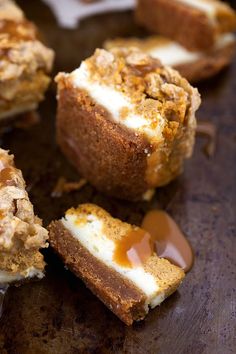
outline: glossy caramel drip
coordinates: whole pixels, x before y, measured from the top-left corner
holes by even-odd
[[[0,170],[0,186],[1,184],[5,185],[9,185],[12,181],[13,177],[12,178],[13,169],[11,167],[7,167]]]
[[[146,231],[138,227],[133,229],[119,241],[117,242],[113,258],[115,262],[123,266],[128,267],[136,267],[141,265],[153,254],[154,250],[154,244],[152,241],[150,234]]]
[[[0,209],[0,220],[2,220],[3,219],[5,215],[4,211]]]
[[[166,212],[159,210],[152,210],[146,214],[143,220],[142,224],[142,228],[146,230],[150,233],[152,240],[155,244],[155,250],[158,256],[167,259],[172,263],[180,267],[186,272],[190,270],[193,264],[194,258],[191,246],[183,234],[178,226],[175,222]]]

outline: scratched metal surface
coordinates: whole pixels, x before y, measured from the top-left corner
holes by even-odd
[[[15,354],[125,353],[198,354],[226,354],[234,352],[236,345],[234,341],[235,329],[235,231],[234,214],[236,205],[235,190],[236,171],[235,166],[235,147],[236,137],[235,122],[236,58],[232,67],[213,80],[200,87],[203,103],[198,116],[203,120],[210,120],[216,124],[218,131],[217,149],[214,158],[208,159],[201,150],[205,142],[204,138],[198,138],[193,158],[187,162],[184,174],[177,180],[165,188],[160,189],[151,203],[129,203],[107,198],[97,193],[89,184],[78,192],[55,199],[50,196],[52,189],[60,176],[66,177],[71,181],[76,181],[78,177],[75,171],[62,156],[55,143],[55,110],[56,106],[54,87],[49,90],[46,101],[40,107],[41,122],[29,129],[10,128],[6,127],[1,131],[0,144],[15,154],[17,166],[22,169],[29,188],[30,196],[36,210],[46,225],[53,219],[59,218],[68,207],[75,206],[81,202],[92,201],[104,207],[114,215],[134,223],[140,223],[145,210],[158,206],[170,212],[189,238],[195,251],[196,259],[194,267],[188,275],[179,290],[159,307],[152,311],[145,320],[128,328],[120,321],[77,279],[70,273],[49,249],[45,253],[48,264],[46,278],[40,282],[30,283],[18,288],[10,288],[6,298],[3,316],[0,323],[0,353]],[[48,42],[56,51],[57,55],[55,68],[55,73],[59,70],[72,70],[110,35],[143,34],[134,24],[130,13],[98,16],[85,21],[78,30],[63,30],[58,28],[50,11],[39,1],[22,1],[20,3],[28,16],[37,23]]]

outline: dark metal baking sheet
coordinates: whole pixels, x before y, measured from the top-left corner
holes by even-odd
[[[37,212],[46,225],[53,219],[59,218],[67,208],[83,202],[91,201],[104,207],[114,215],[130,222],[139,224],[145,211],[154,207],[164,208],[174,217],[190,240],[196,255],[195,265],[178,291],[157,308],[152,311],[145,320],[130,327],[126,326],[119,320],[77,279],[67,270],[49,248],[45,253],[48,264],[46,278],[41,281],[10,289],[6,298],[4,313],[0,323],[0,353],[15,354],[125,353],[198,354],[222,354],[233,353],[236,346],[234,341],[235,329],[235,211],[236,204],[235,189],[236,174],[235,161],[235,150],[236,134],[235,123],[236,57],[234,64],[216,78],[200,86],[203,102],[197,117],[202,120],[208,120],[216,124],[218,132],[217,148],[214,158],[208,159],[202,151],[205,140],[198,137],[193,158],[186,163],[184,174],[168,186],[158,190],[152,203],[127,203],[108,198],[98,193],[89,185],[77,192],[65,194],[60,198],[52,198],[51,193],[59,177],[63,176],[72,181],[78,180],[78,175],[61,154],[55,143],[55,115],[56,105],[54,84],[50,89],[45,100],[40,107],[41,122],[27,129],[6,127],[1,130],[0,142],[3,147],[11,150],[15,155],[17,166],[22,169],[29,188],[29,194]],[[84,20],[78,30],[67,30],[59,28],[49,9],[40,1],[22,1],[18,3],[23,7],[28,17],[37,23],[49,44],[55,49],[57,55],[54,73],[60,70],[72,70],[108,37],[127,35],[144,34],[134,25],[131,13],[103,15]]]

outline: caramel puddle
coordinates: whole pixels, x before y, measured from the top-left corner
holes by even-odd
[[[194,261],[194,257],[192,249],[189,243],[180,229],[176,223],[166,212],[159,210],[152,210],[147,213],[144,217],[141,227],[147,231],[151,236],[152,240],[155,245],[155,251],[159,257],[168,259],[172,263],[182,268],[185,272],[189,271],[192,267]]]

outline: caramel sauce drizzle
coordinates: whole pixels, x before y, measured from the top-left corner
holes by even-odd
[[[190,270],[193,264],[194,258],[191,246],[175,222],[166,212],[159,210],[152,210],[147,213],[144,218],[142,224],[142,228],[134,228],[124,236],[121,240],[117,242],[113,258],[115,262],[124,267],[135,267],[140,266],[145,263],[148,258],[155,252],[161,258],[166,258],[172,263],[180,267],[186,272]]]
[[[137,227],[138,228],[134,228],[129,232],[118,242],[117,242],[113,258],[115,262],[122,266],[129,267],[135,267],[140,266],[153,254],[154,250],[154,244],[150,235],[147,231]]]

